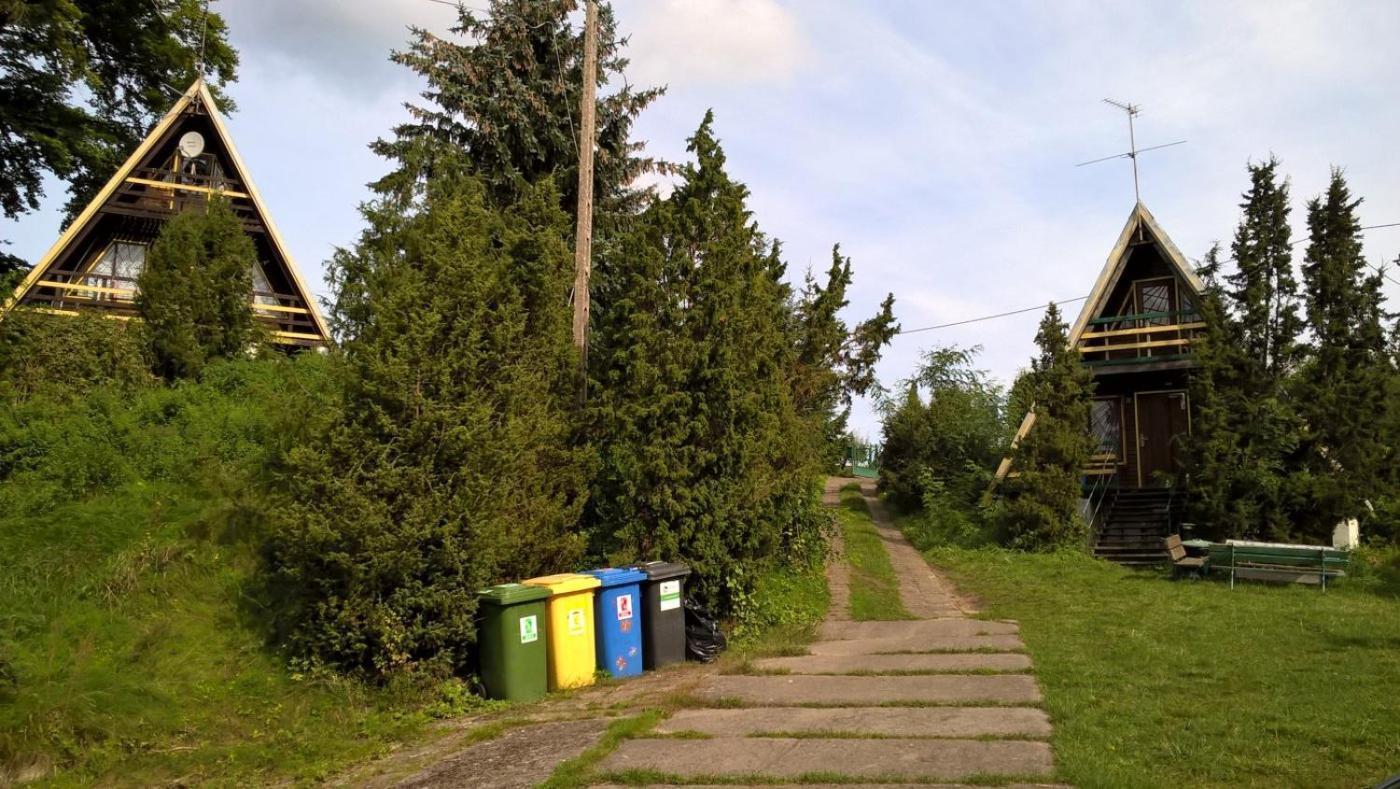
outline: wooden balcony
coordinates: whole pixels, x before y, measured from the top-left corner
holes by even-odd
[[[231,208],[248,232],[265,233],[266,229],[259,219],[249,196],[237,180],[223,177],[216,178],[178,174],[168,170],[153,168],[136,169],[120,184],[112,197],[102,207],[102,212],[142,218],[163,219],[192,210],[203,210],[211,196],[218,195],[228,199]]]
[[[94,312],[115,320],[130,320],[138,315],[136,301],[136,279],[107,275],[82,274],[72,271],[53,270],[36,283],[25,299],[25,306],[50,314],[76,315],[80,312]],[[255,318],[278,344],[313,347],[325,344],[309,311],[296,296],[252,290],[250,304]]]
[[[1080,337],[1077,349],[1085,363],[1094,367],[1169,362],[1189,359],[1192,343],[1207,327],[1195,311],[1175,311],[1102,317],[1090,321],[1086,330]]]

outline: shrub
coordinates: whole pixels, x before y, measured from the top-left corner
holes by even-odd
[[[551,184],[534,189],[506,211],[491,207],[479,180],[443,162],[413,206],[386,200],[365,208],[368,227],[356,248],[339,253],[333,263],[339,293],[344,362],[327,424],[289,453],[283,472],[291,503],[266,549],[270,593],[276,602],[279,632],[294,655],[307,665],[327,665],[383,679],[415,666],[443,672],[467,669],[475,637],[476,590],[493,582],[572,568],[584,546],[576,521],[585,496],[588,453],[571,446],[578,360],[571,343],[567,296],[573,262],[565,241],[570,229]]]
[[[137,306],[149,344],[153,371],[167,379],[196,377],[212,358],[230,358],[245,353],[256,338],[250,299],[253,267],[257,264],[256,248],[225,200],[213,199],[205,213],[186,212],[166,222],[150,250],[138,283]]]
[[[0,319],[0,398],[12,401],[22,401],[41,395],[63,398],[82,395],[97,386],[110,384],[120,388],[148,383],[151,379],[138,334],[130,325],[89,314],[74,316],[54,316],[20,308]]]

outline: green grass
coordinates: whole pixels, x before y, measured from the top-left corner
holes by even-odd
[[[1052,555],[944,548],[928,554],[964,590],[980,597],[987,617],[1018,619],[1055,727],[1052,741],[1061,779],[1081,787],[1268,786],[1369,786],[1400,770],[1400,603],[1343,583],[1330,590],[1246,584],[1232,590],[1220,582],[1174,582],[1157,573],[1130,571],[1079,555]]]
[[[661,710],[648,710],[636,716],[618,720],[611,723],[598,743],[579,756],[559,765],[548,780],[539,785],[539,789],[580,789],[592,785],[596,766],[619,746],[623,741],[641,736],[650,732],[665,715]]]
[[[893,568],[883,540],[874,524],[868,505],[855,483],[842,488],[838,513],[844,536],[846,557],[850,568],[850,615],[853,620],[899,620],[912,618],[900,600],[898,578]]]
[[[273,419],[277,413],[300,414],[289,405],[297,391],[315,386],[318,361],[311,357],[292,364],[245,363],[213,370],[204,383],[134,393],[96,392],[79,405],[41,402],[13,407],[0,415],[0,786],[21,778],[59,785],[249,784],[321,779],[350,763],[384,752],[396,742],[421,737],[432,717],[460,714],[480,704],[460,682],[404,681],[386,688],[293,672],[270,644],[254,585],[258,525],[270,503],[252,494],[251,478],[286,431]]]

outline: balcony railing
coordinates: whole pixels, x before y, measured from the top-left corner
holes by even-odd
[[[51,314],[76,315],[80,311],[94,312],[115,320],[128,320],[137,316],[135,278],[98,274],[85,274],[73,271],[52,270],[46,273],[46,277],[36,282],[25,298],[25,305]],[[319,345],[324,341],[309,310],[295,296],[255,290],[250,293],[253,315],[279,343],[294,345]]]
[[[1195,311],[1178,310],[1169,312],[1142,313],[1098,318],[1090,321],[1087,329],[1080,337],[1077,349],[1086,363],[1094,366],[1179,360],[1189,357],[1192,343],[1207,326]]]

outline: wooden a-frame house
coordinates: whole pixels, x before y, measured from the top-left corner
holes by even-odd
[[[1197,307],[1204,287],[1193,268],[1141,202],[1135,205],[1067,338],[1093,373],[1095,384],[1090,424],[1085,426],[1095,440],[1095,453],[1083,477],[1087,514],[1093,522],[1097,554],[1127,563],[1155,562],[1162,553],[1161,538],[1175,531],[1184,504],[1185,482],[1180,472],[1185,438],[1190,434],[1192,416],[1187,380],[1196,366],[1191,343],[1205,327]],[[1034,411],[1021,422],[1016,442],[1034,427]],[[1009,456],[997,470],[997,480],[1013,472]]]
[[[94,312],[110,319],[127,320],[136,316],[135,299],[137,283],[148,250],[166,220],[185,211],[202,210],[214,194],[226,198],[258,250],[249,297],[254,316],[275,343],[288,348],[324,348],[330,334],[253,183],[204,80],[197,80],[180,98],[31,271],[0,310],[0,316],[18,306],[60,315]]]

